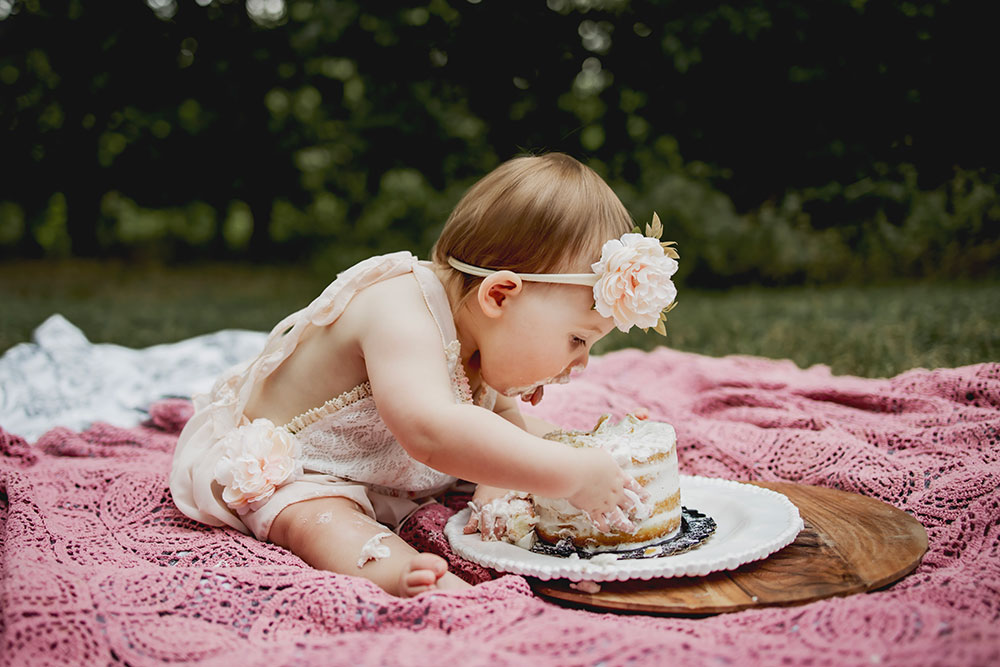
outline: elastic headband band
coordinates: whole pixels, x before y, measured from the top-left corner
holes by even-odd
[[[655,212],[644,236],[638,227],[618,239],[609,240],[602,246],[600,260],[591,265],[592,273],[582,274],[544,274],[514,273],[525,281],[579,285],[592,287],[596,311],[603,317],[612,318],[619,331],[626,332],[634,325],[644,329],[651,328],[665,336],[666,313],[675,305],[676,289],[671,279],[678,267],[677,260],[679,256],[671,241],[660,241],[664,227]],[[449,256],[447,262],[454,269],[473,276],[486,277],[499,272],[468,264]]]
[[[524,281],[550,283],[579,285],[593,287],[601,277],[597,273],[575,274],[568,273],[560,274],[543,274],[519,273],[513,272]],[[482,268],[468,264],[449,256],[448,264],[459,271],[477,277],[486,277],[498,272],[498,270]]]

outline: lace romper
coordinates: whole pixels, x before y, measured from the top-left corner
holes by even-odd
[[[287,477],[272,485],[255,483],[258,501],[239,508],[231,495],[238,492],[220,482],[233,456],[234,436],[256,429],[260,420],[250,421],[243,413],[254,387],[292,354],[306,329],[312,326],[326,326],[336,321],[357,293],[375,283],[410,272],[417,281],[429,310],[440,329],[456,402],[474,402],[460,358],[459,344],[445,289],[429,266],[406,251],[371,258],[341,273],[309,306],[286,317],[271,332],[259,356],[224,373],[209,393],[194,395],[195,413],[180,434],[173,461],[169,487],[175,503],[184,514],[209,525],[227,525],[266,541],[273,520],[286,506],[303,500],[322,497],[345,497],[354,500],[374,519],[394,526],[419,506],[419,501],[436,495],[457,480],[412,459],[391,434],[377,411],[368,381],[277,428],[267,430],[267,447],[293,454],[283,459]],[[474,403],[491,410],[497,395],[489,388]],[[258,482],[261,469],[254,468]]]

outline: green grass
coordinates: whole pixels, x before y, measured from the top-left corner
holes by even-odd
[[[921,283],[866,287],[774,288],[742,287],[722,292],[681,289],[678,308],[670,314],[667,340],[652,332],[611,333],[594,351],[600,353],[628,346],[649,349],[661,344],[708,355],[744,354],[791,359],[803,368],[818,363],[830,365],[835,373],[877,377],[891,376],[913,367],[951,367],[1000,359],[1000,282],[974,284]],[[33,329],[52,313],[60,313],[82,329],[92,342],[112,342],[137,348],[172,341],[225,328],[268,330],[286,314],[307,304],[332,278],[292,268],[218,264],[180,267],[72,260],[63,262],[12,261],[0,266],[0,352],[17,343],[29,340]]]
[[[978,284],[919,283],[868,287],[779,288],[740,287],[724,292],[680,292],[676,309],[669,314],[667,345],[712,356],[743,354],[792,360],[802,368],[817,364],[828,364],[834,373],[886,378],[915,367],[933,368],[952,367],[987,361],[1000,361],[1000,283]],[[615,331],[600,343],[610,349],[627,346],[649,349],[663,340],[656,333],[643,334],[634,330],[627,335]]]

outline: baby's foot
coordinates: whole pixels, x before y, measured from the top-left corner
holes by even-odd
[[[413,556],[408,565],[400,575],[399,588],[399,596],[404,597],[412,597],[424,592],[437,589],[439,580],[447,573],[447,563],[442,557],[429,553],[418,553]]]

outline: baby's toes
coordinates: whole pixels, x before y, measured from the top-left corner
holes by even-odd
[[[447,563],[441,557],[427,553],[421,553],[414,556],[411,560],[406,571],[402,575],[400,584],[400,593],[405,597],[411,597],[427,591],[437,589],[436,583],[447,571]]]
[[[410,562],[410,570],[414,571],[419,570],[429,570],[434,574],[435,578],[439,578],[447,572],[447,563],[442,557],[429,553],[419,553],[414,556]]]
[[[437,578],[433,572],[429,570],[415,570],[404,575],[403,586],[403,594],[409,597],[414,596],[432,589],[436,587]]]

